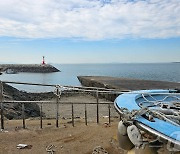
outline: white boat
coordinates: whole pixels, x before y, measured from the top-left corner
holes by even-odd
[[[6,74],[16,74],[18,72],[13,69],[6,69],[6,72],[5,70]]]

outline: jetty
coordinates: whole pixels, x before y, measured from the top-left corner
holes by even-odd
[[[128,78],[121,78],[102,76],[78,76],[79,81],[80,81],[83,86],[94,87],[98,87],[112,89],[117,89],[123,91],[133,90],[137,90],[158,89],[180,89],[180,83],[163,81],[145,80],[136,79]]]
[[[0,66],[1,70],[5,71],[5,72],[9,70],[13,71],[11,72],[17,72],[15,73],[22,72],[38,73],[44,73],[59,72],[60,70],[53,66],[49,64],[0,64]]]

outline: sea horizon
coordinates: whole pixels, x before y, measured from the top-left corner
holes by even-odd
[[[161,64],[176,63],[180,63],[180,62],[176,61],[171,61],[173,62],[107,62],[99,63],[95,62],[91,63],[90,62],[86,63],[59,63],[47,62],[46,64],[54,65],[58,64],[57,65],[65,64],[69,65],[76,64],[83,64],[81,65],[86,64],[93,64],[91,65],[96,64]],[[43,64],[41,62],[39,63],[23,63],[19,62],[21,63],[17,62],[19,63],[15,62],[0,62],[0,64]]]
[[[180,81],[179,75],[180,77],[179,63],[117,63],[119,64],[115,63],[108,64],[108,63],[95,64],[90,64],[86,63],[88,64],[51,64],[60,70],[60,72],[50,73],[27,73],[7,74],[3,73],[3,75],[0,75],[0,80],[4,81],[25,82],[35,83],[48,84],[55,84],[77,86],[81,86],[81,84],[77,78],[77,76],[106,76],[124,78],[131,78],[145,80],[166,81],[171,82],[175,82],[179,83]],[[15,87],[21,90],[34,91],[33,88],[28,88],[27,86],[19,85],[15,85]],[[38,91],[45,90],[46,92],[46,89],[41,89],[36,88],[34,89]]]

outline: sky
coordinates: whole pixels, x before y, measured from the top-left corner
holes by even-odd
[[[47,63],[144,63],[167,62],[175,62],[180,61],[180,0],[37,0],[0,0],[0,63],[41,63],[43,55]]]

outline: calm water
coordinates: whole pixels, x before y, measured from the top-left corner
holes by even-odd
[[[0,80],[12,81],[27,82],[37,83],[50,84],[72,85],[80,85],[79,80],[78,82],[77,76],[83,75],[100,76],[111,76],[116,77],[135,78],[139,79],[156,80],[167,81],[176,82],[180,82],[180,63],[163,63],[159,64],[61,64],[53,65],[58,68],[62,72],[52,73],[45,73],[47,74],[39,73],[30,73],[8,74],[4,74],[0,76]],[[49,90],[48,88],[40,87],[29,86],[17,85],[19,86],[14,86],[22,90],[33,91],[45,91]]]

